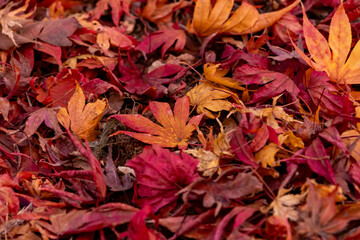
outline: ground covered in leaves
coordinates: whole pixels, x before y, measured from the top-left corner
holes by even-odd
[[[224,0],[117,0],[77,1],[73,0],[15,1],[1,0],[0,7],[0,239],[132,239],[136,240],[157,239],[341,239],[345,240],[360,239],[360,60],[360,0],[303,0],[244,1]]]

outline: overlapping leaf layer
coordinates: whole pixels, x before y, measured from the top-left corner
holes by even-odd
[[[0,239],[129,239],[133,240],[178,239],[285,239],[308,239],[351,240],[360,238],[360,84],[359,0],[313,0],[245,1],[223,0],[107,0],[89,1],[67,0],[3,0],[0,4]]]

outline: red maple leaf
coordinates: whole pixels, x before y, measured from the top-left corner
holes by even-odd
[[[198,176],[196,169],[198,161],[191,156],[183,152],[179,155],[175,153],[171,153],[168,149],[163,149],[157,145],[152,146],[154,147],[146,146],[144,149],[143,153],[130,160],[126,165],[134,169],[136,174],[135,193],[133,199],[134,203],[140,206],[151,205],[155,212],[166,205],[175,204],[178,198],[177,192],[194,181]]]
[[[147,37],[138,45],[136,49],[141,51],[147,54],[154,52],[156,49],[162,46],[161,51],[161,55],[163,58],[165,54],[168,49],[176,42],[175,46],[174,47],[176,51],[180,51],[184,48],[186,41],[186,35],[184,31],[180,29],[167,29],[158,31],[152,33]]]

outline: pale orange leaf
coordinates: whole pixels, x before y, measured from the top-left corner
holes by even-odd
[[[141,133],[126,131],[119,131],[111,135],[125,134],[133,137],[143,142],[150,144],[157,144],[163,147],[175,147],[177,146],[181,149],[187,149],[187,141],[190,137],[192,133],[201,121],[203,115],[198,115],[191,118],[187,124],[189,116],[189,98],[186,96],[176,101],[173,114],[168,103],[156,102],[150,102],[149,105],[150,109],[155,117],[161,125],[161,126],[154,123],[147,118],[137,114],[132,115],[130,114],[121,114],[110,116],[120,121],[127,126]]]

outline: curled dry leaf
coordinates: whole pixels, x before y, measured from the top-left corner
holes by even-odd
[[[239,82],[229,77],[225,77],[229,70],[225,69],[221,69],[219,64],[210,64],[208,63],[204,65],[204,74],[206,79],[210,81],[220,85],[220,86],[224,86],[235,89],[240,90],[245,90],[245,88],[239,85],[243,85]]]
[[[26,0],[25,4],[19,8],[16,9],[11,11],[12,8],[18,4],[10,3],[5,7],[6,8],[0,10],[0,23],[2,28],[1,32],[10,38],[14,45],[18,47],[18,45],[15,39],[15,35],[17,36],[16,31],[15,33],[16,28],[20,28],[24,25],[23,24],[27,23],[32,20],[27,19],[34,13],[34,10],[27,13],[25,13],[25,12],[29,5],[30,0]]]
[[[235,35],[254,33],[269,27],[276,22],[281,19],[281,17],[294,8],[301,0],[297,0],[290,5],[278,11],[262,14],[260,14],[254,6],[244,1],[242,3],[240,7],[234,12],[230,18],[229,17],[235,0],[217,0],[215,4],[212,7],[212,2],[208,0],[197,0],[195,6],[194,15],[192,21],[187,23],[187,30],[191,33],[195,33],[200,36],[208,36],[217,32],[222,33],[227,33]]]
[[[182,0],[175,2],[170,3],[169,4],[167,0],[148,0],[144,8],[141,12],[142,17],[158,24],[170,22],[173,12],[174,12],[179,9],[186,7],[192,3],[189,1]]]
[[[210,129],[210,132],[207,137],[209,140],[205,139],[204,134],[197,128],[198,137],[203,146],[203,148],[185,150],[185,152],[191,154],[200,160],[197,166],[197,170],[203,174],[201,175],[206,177],[211,175],[216,172],[221,175],[222,170],[219,166],[220,161],[223,157],[225,159],[230,159],[234,157],[234,155],[231,150],[230,144],[230,140],[228,136],[224,131],[221,122],[219,121],[221,131],[218,135],[216,139],[214,139],[212,129]]]
[[[8,116],[10,107],[10,103],[8,99],[0,97],[0,114],[3,116],[4,120],[8,121]]]
[[[57,114],[57,118],[61,125],[70,130],[78,136],[89,141],[92,141],[96,139],[97,133],[95,130],[103,114],[107,107],[107,102],[104,100],[97,100],[96,102],[92,103],[85,104],[85,96],[80,86],[77,85],[74,93],[70,100],[69,100],[67,109],[62,107]]]

